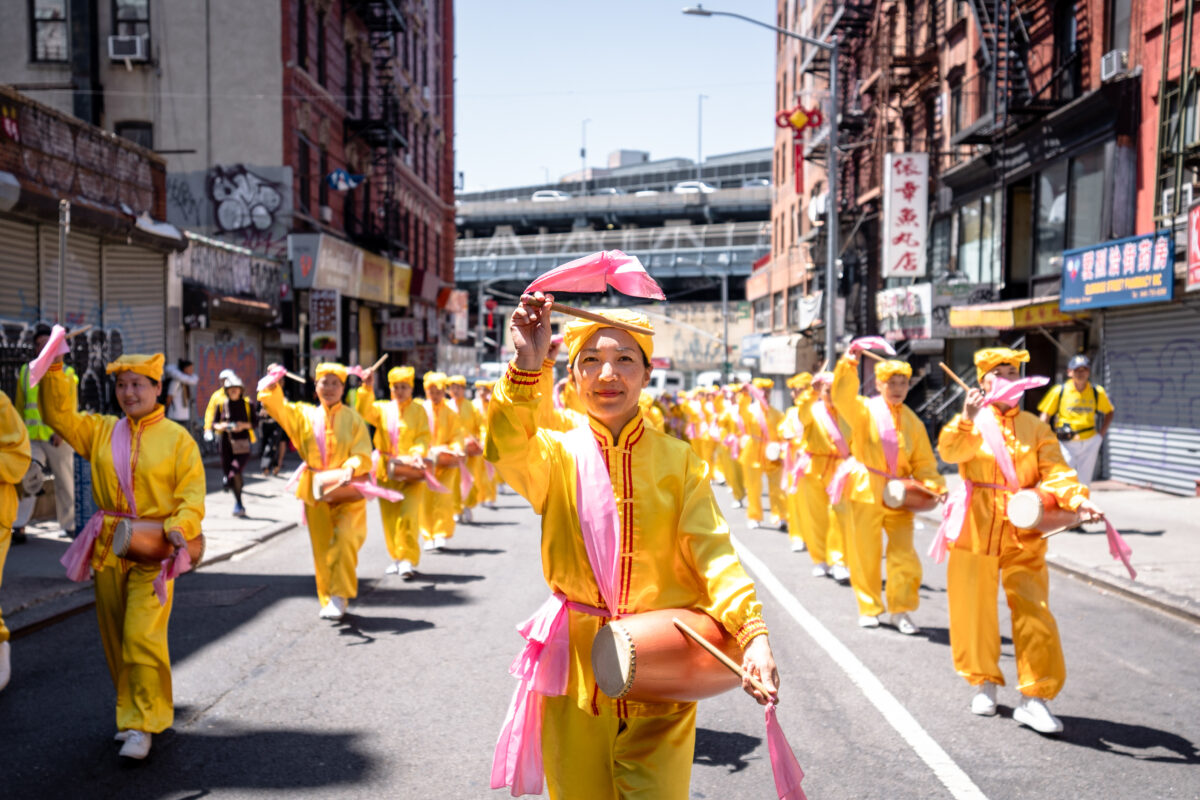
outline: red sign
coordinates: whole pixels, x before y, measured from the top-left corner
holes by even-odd
[[[1189,207],[1188,218],[1186,291],[1200,290],[1200,202]]]

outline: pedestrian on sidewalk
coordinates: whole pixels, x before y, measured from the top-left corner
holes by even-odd
[[[12,536],[12,526],[17,510],[18,498],[15,484],[19,483],[31,463],[31,446],[26,426],[7,395],[0,390],[0,585],[2,585],[4,567]],[[0,690],[4,689],[11,677],[10,633],[6,626],[0,608]]]
[[[172,673],[168,647],[168,625],[172,607],[174,580],[160,581],[160,568],[117,558],[112,550],[115,525],[122,518],[162,520],[163,530],[176,551],[201,533],[206,488],[203,464],[194,438],[182,427],[166,418],[164,408],[157,403],[164,362],[163,354],[123,356],[105,366],[107,374],[114,376],[115,397],[124,417],[77,412],[76,386],[62,371],[61,361],[51,366],[41,383],[46,422],[91,464],[93,495],[100,510],[91,518],[64,558],[64,564],[83,564],[80,574],[67,573],[74,580],[86,580],[88,563],[92,571],[100,632],[116,694],[117,739],[123,742],[119,756],[141,760],[150,752],[152,736],[173,725]]]
[[[381,485],[404,494],[401,501],[380,500],[379,504],[385,540],[391,561],[384,574],[396,574],[406,581],[415,577],[415,567],[419,564],[421,552],[419,518],[425,492],[433,490],[422,480],[392,480],[387,473],[390,459],[400,459],[410,466],[424,468],[424,459],[431,443],[427,417],[421,405],[413,402],[414,370],[410,365],[391,368],[387,375],[390,399],[381,401],[374,399],[374,371],[367,374],[356,397],[356,409],[366,422],[375,429],[374,442],[379,458],[377,477]]]
[[[1020,489],[1037,487],[1053,495],[1059,505],[1097,519],[1104,515],[1088,498],[1088,490],[1063,460],[1055,435],[1047,424],[1014,403],[992,401],[986,396],[999,386],[996,380],[1013,381],[1019,378],[1019,365],[1030,360],[1027,351],[999,347],[977,351],[974,357],[980,389],[967,391],[963,409],[940,431],[938,449],[944,461],[957,465],[964,484],[947,502],[935,545],[935,558],[940,561],[949,545],[947,580],[951,649],[955,669],[976,691],[970,706],[972,713],[985,716],[996,715],[996,688],[1006,684],[999,666],[1001,647],[996,597],[1002,585],[1012,617],[1012,633],[1021,699],[1012,719],[1042,733],[1062,732],[1062,722],[1050,712],[1046,702],[1057,697],[1065,681],[1066,671],[1058,627],[1048,605],[1049,574],[1045,559],[1048,542],[1036,531],[1018,529],[1007,520],[1008,497]]]
[[[423,546],[430,550],[441,550],[455,532],[456,501],[453,487],[459,482],[458,464],[463,456],[463,435],[459,417],[446,401],[447,376],[440,372],[430,371],[423,375],[424,400],[420,402],[425,413],[430,431],[430,452],[426,459],[433,462],[431,468],[437,482],[451,490],[444,493],[432,491],[425,491],[421,507],[420,524]],[[440,465],[436,462],[448,456],[459,459],[452,465]]]
[[[1080,483],[1090,487],[1101,447],[1114,416],[1115,410],[1104,388],[1090,383],[1090,361],[1086,355],[1078,354],[1068,361],[1068,381],[1053,387],[1046,393],[1038,407],[1042,421],[1050,423],[1059,440],[1066,463],[1075,469]]]
[[[186,429],[191,430],[191,416],[194,392],[199,380],[192,362],[185,359],[179,359],[176,365],[167,364],[166,371],[168,381],[166,397],[167,401],[167,417],[181,425]]]
[[[371,445],[366,425],[359,414],[342,403],[348,370],[341,364],[324,362],[317,365],[315,376],[319,405],[286,401],[279,383],[285,374],[282,367],[270,365],[267,376],[259,384],[258,399],[264,410],[281,425],[303,460],[295,496],[302,501],[304,520],[310,532],[317,594],[321,607],[319,615],[322,619],[339,620],[344,616],[349,602],[357,596],[357,559],[366,537],[366,500],[361,498],[346,502],[324,502],[313,499],[313,472],[341,469],[344,483],[367,475],[371,467]]]
[[[637,399],[651,377],[652,338],[592,322],[571,323],[565,335],[568,361],[587,414],[577,416],[579,427],[566,434],[539,426],[540,375],[551,340],[550,311],[552,296],[525,295],[510,323],[516,357],[497,386],[489,408],[487,457],[542,518],[541,545],[543,573],[553,595],[525,628],[531,640],[520,662],[526,666],[494,754],[492,787],[512,786],[513,794],[540,793],[543,779],[540,745],[545,744],[544,776],[551,798],[688,797],[695,736],[696,703],[645,703],[612,699],[598,690],[591,669],[591,644],[604,619],[673,607],[698,608],[713,616],[744,649],[743,666],[774,695],[778,679],[759,600],[730,543],[727,526],[715,502],[705,466],[687,444],[647,427]],[[588,556],[601,541],[618,544],[611,576]],[[600,312],[609,319],[650,327],[645,316],[622,310]],[[557,647],[535,641],[536,631],[570,631]]]
[[[14,402],[17,413],[21,415],[27,428],[34,460],[48,467],[54,478],[55,511],[58,524],[64,535],[72,536],[76,533],[74,466],[74,454],[70,445],[43,420],[38,386],[30,386],[29,365],[23,364],[18,373],[18,384]],[[36,352],[40,353],[50,339],[51,327],[40,323],[35,330],[34,344]],[[77,388],[79,382],[75,370],[69,366],[64,366],[64,373]],[[22,543],[26,540],[23,530],[17,528],[14,532],[14,543]]]
[[[920,632],[910,615],[919,608],[922,565],[913,543],[914,513],[904,508],[890,509],[883,504],[884,486],[892,479],[916,479],[931,491],[941,494],[946,488],[922,420],[904,403],[910,386],[911,366],[903,361],[890,360],[875,362],[874,375],[879,394],[869,399],[859,395],[858,358],[854,343],[836,366],[832,390],[833,403],[852,426],[851,451],[856,462],[847,487],[853,521],[852,542],[848,548],[850,581],[856,597],[860,627],[877,628],[885,608],[880,560],[884,554],[882,536],[886,530],[886,608],[890,613],[890,622],[901,634],[912,635]]]
[[[216,439],[213,428],[214,422],[217,411],[226,399],[225,388],[230,378],[236,377],[236,373],[231,369],[226,368],[220,371],[218,378],[221,384],[219,388],[212,393],[207,401],[203,422],[203,437],[206,442],[212,442]]]
[[[252,444],[256,439],[254,430],[258,423],[257,408],[244,394],[244,386],[239,376],[234,374],[225,380],[224,400],[216,409],[213,420],[213,429],[219,433],[223,489],[233,493],[235,500],[233,515],[237,517],[246,517],[242,495],[244,470],[251,457]]]

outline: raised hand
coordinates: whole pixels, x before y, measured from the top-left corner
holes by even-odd
[[[553,296],[538,292],[521,296],[521,303],[513,313],[510,323],[510,334],[516,353],[514,361],[518,369],[531,372],[539,371],[549,351],[552,335],[550,319]]]
[[[963,415],[968,419],[973,421],[984,406],[985,402],[985,397],[982,391],[978,389],[972,388],[966,392],[964,404]]]

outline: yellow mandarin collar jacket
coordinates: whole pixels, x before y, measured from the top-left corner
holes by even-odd
[[[670,607],[701,608],[720,622],[743,646],[754,636],[766,632],[761,604],[730,543],[728,528],[716,504],[706,466],[686,443],[646,427],[640,409],[617,438],[589,417],[590,429],[605,459],[617,504],[619,527],[619,616]],[[539,427],[539,372],[524,372],[511,365],[497,386],[488,411],[488,438],[484,456],[495,464],[501,478],[527,499],[542,518],[541,552],[544,577],[550,589],[580,603],[602,608],[603,600],[589,563],[578,520],[575,464],[561,432]],[[590,646],[602,619],[571,611],[571,662],[568,692],[581,708],[597,713],[600,705],[618,704],[617,713],[629,716],[658,715],[680,706],[673,704],[640,704],[611,701],[597,690],[591,671]]]
[[[371,465],[371,445],[366,425],[357,412],[340,402],[330,407],[320,407],[306,403],[285,401],[281,386],[277,383],[258,393],[258,399],[264,409],[279,423],[309,469],[302,475],[295,495],[303,501],[312,502],[311,477],[313,471],[351,467],[356,478],[367,473]],[[326,460],[322,462],[320,449],[314,435],[311,415],[319,411],[325,414]]]
[[[814,417],[813,408],[816,403],[821,402],[817,393],[811,388],[806,388],[792,408],[796,411],[796,421],[803,429],[800,449],[810,454],[812,458],[805,470],[805,474],[811,476],[822,476],[827,479],[831,477],[839,461],[837,448],[823,427]],[[848,446],[852,447],[852,430],[844,418],[834,409],[830,409],[831,413]]]
[[[428,410],[432,404],[433,411],[432,416],[434,423],[431,433],[431,447],[440,447],[462,455],[462,446],[464,433],[459,414],[455,414],[446,400],[434,405],[427,398],[413,403],[420,403],[422,413],[427,415],[427,425],[430,414]]]
[[[394,453],[388,429],[389,406],[398,406],[395,400],[376,400],[369,392],[360,390],[355,397],[356,410],[368,425],[375,427],[374,446],[382,456],[377,473],[380,480],[387,480],[387,458],[405,456],[423,457],[427,454],[430,443],[428,420],[423,407],[413,399],[398,408],[398,423],[397,430],[398,448]]]
[[[28,469],[31,459],[31,447],[26,424],[5,392],[0,391],[0,531],[11,527],[17,512],[18,498],[15,484],[20,482]],[[0,557],[0,565],[4,559]]]
[[[1050,427],[1033,414],[1014,408],[1004,411],[990,406],[979,412],[994,415],[1004,436],[1007,449],[1012,457],[1017,478],[1022,488],[1038,486],[1054,495],[1060,505],[1073,510],[1088,496],[1088,488],[1078,483],[1076,472],[1065,464],[1058,441]],[[978,554],[999,555],[1003,542],[1017,536],[1017,530],[1007,519],[1008,493],[976,486],[967,520],[955,546]],[[958,414],[941,430],[937,449],[945,462],[957,464],[962,477],[977,483],[1004,484],[1004,478],[991,451],[986,447],[974,422]]]
[[[205,513],[206,479],[198,447],[186,429],[165,417],[163,406],[157,404],[154,410],[136,422],[130,420],[133,491],[139,518],[164,519],[164,530],[178,529],[189,540],[201,534],[201,523]],[[121,418],[115,416],[77,412],[76,383],[59,369],[52,368],[42,380],[42,406],[46,422],[69,443],[74,450],[91,464],[93,497],[101,510],[127,513],[131,510],[119,485],[112,459],[112,431]],[[106,516],[100,536],[93,551],[92,566],[96,569],[120,565],[125,570],[132,563],[117,558],[112,552],[113,530],[118,519]]]

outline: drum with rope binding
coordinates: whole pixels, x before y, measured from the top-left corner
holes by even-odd
[[[345,472],[341,469],[318,471],[312,475],[312,496],[315,501],[334,504],[357,501],[364,498],[357,488],[348,484],[345,480]]]
[[[928,511],[936,508],[939,502],[940,496],[930,490],[920,480],[910,479],[890,479],[885,485],[882,499],[885,506],[891,509],[918,512]]]
[[[162,520],[122,518],[118,520],[114,528],[113,545],[113,554],[120,558],[147,565],[156,565],[173,554],[174,547],[166,537]],[[203,561],[206,545],[204,534],[187,541],[187,548],[193,569]]]
[[[783,450],[780,442],[772,441],[765,444],[765,456],[768,461],[773,462],[777,462],[781,460],[783,456]]]
[[[1036,487],[1015,492],[1008,501],[1007,512],[1009,521],[1017,528],[1037,531],[1044,534],[1056,532],[1077,526],[1081,521],[1081,516],[1078,512],[1062,508],[1053,494]]]
[[[389,479],[395,481],[419,481],[425,479],[425,469],[421,466],[416,466],[401,459],[395,458],[389,458],[387,466],[387,474]]]

